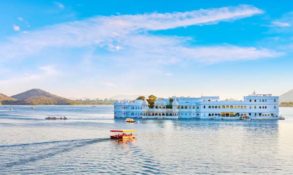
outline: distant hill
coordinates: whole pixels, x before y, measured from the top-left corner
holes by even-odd
[[[7,105],[109,105],[113,104],[115,100],[111,99],[85,99],[73,100],[62,97],[55,95],[43,90],[39,89],[32,89],[15,95],[11,97],[5,95],[0,93],[0,104]]]
[[[0,94],[0,104],[2,104],[2,102],[9,101],[14,101],[15,99],[6,95],[5,95],[1,93]]]
[[[283,102],[293,102],[293,89],[285,93],[280,96],[280,100],[281,104]]]
[[[5,104],[26,105],[65,105],[74,104],[74,101],[69,99],[64,98],[50,93],[40,89],[32,89],[22,93],[12,96],[13,99],[15,99],[15,101],[5,101],[4,105]]]

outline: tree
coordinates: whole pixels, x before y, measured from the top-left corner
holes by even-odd
[[[156,100],[158,98],[156,96],[152,95],[150,95],[147,100],[148,104],[149,104],[149,108],[153,108]]]
[[[145,100],[145,96],[139,96],[139,98],[138,96],[136,100],[143,100],[144,101]]]
[[[172,107],[172,104],[174,100],[173,98],[169,98],[169,104],[166,105],[167,110],[168,109],[172,109],[173,105]]]

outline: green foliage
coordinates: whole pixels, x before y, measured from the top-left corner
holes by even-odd
[[[167,105],[166,106],[167,109],[172,109],[172,105],[169,104]]]
[[[147,100],[148,104],[149,104],[149,108],[154,108],[155,100],[156,102],[157,97],[153,95],[150,95]]]
[[[172,107],[172,104],[174,100],[173,98],[169,98],[169,104],[166,105],[167,110],[168,109],[172,109],[173,105]]]

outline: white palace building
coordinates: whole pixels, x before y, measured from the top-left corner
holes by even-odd
[[[159,98],[156,100],[153,108],[149,108],[147,101],[142,100],[126,101],[118,101],[114,103],[114,114],[115,118],[130,118],[153,119],[279,119],[279,96],[273,96],[270,94],[258,94],[254,93],[251,95],[245,96],[242,100],[238,101],[224,100],[220,100],[218,96],[203,96],[198,98],[184,97]]]

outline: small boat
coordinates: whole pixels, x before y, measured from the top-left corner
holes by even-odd
[[[125,122],[130,123],[135,123],[136,121],[134,119],[130,118],[126,118]]]
[[[65,116],[51,115],[49,115],[49,116],[44,119],[47,120],[66,120],[69,119]]]
[[[240,120],[249,120],[249,117],[246,115],[244,115],[240,117]]]
[[[130,141],[135,139],[135,137],[133,133],[137,131],[133,130],[110,130],[111,134],[110,138],[114,140]]]

